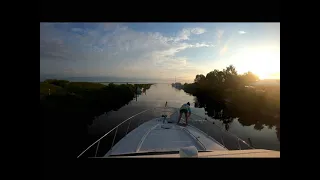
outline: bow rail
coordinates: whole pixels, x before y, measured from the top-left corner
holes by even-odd
[[[98,139],[89,146],[78,155],[77,158],[83,157],[85,153],[90,153],[94,155],[89,155],[86,157],[98,157],[99,152],[100,142],[109,137],[109,141],[108,139],[106,145],[104,145],[103,152],[100,153],[102,156],[112,149],[115,143],[123,137],[118,137],[118,140],[116,140],[117,134],[120,130],[124,138],[131,130],[132,130],[139,126],[146,121],[140,117],[138,122],[135,127],[132,127],[132,122],[136,117],[149,111],[154,111],[158,109],[164,109],[158,114],[151,114],[155,117],[146,119],[148,120],[165,115],[171,115],[178,112],[178,108],[172,107],[156,107],[154,108],[146,109],[128,118],[122,122],[117,125]],[[221,143],[225,147],[230,150],[233,149],[254,149],[252,145],[249,144],[240,138],[233,134],[227,131],[224,131],[223,128],[217,125],[212,121],[210,121],[206,118],[194,113],[192,113],[188,119],[188,124],[193,127],[206,134],[208,137],[213,138]],[[237,146],[234,146],[234,142],[230,144],[235,138]],[[112,135],[113,133],[112,142],[108,135]],[[246,147],[241,147],[240,143],[244,144]],[[129,124],[125,127],[123,127],[127,123]],[[202,118],[199,122],[198,118]],[[248,143],[251,143],[250,138]],[[107,148],[109,144],[109,149]]]

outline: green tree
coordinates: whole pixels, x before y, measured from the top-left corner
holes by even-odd
[[[48,79],[43,82],[46,83],[62,87],[64,88],[65,87],[69,84],[69,81],[65,80],[50,79]]]
[[[225,80],[225,74],[223,72],[216,69],[213,71],[209,72],[206,76],[207,88],[212,89],[210,90],[217,89],[223,89],[223,87]]]
[[[249,71],[240,76],[241,80],[244,85],[249,85],[259,80],[259,77],[251,72]]]
[[[205,77],[203,74],[199,74],[201,75],[196,75],[196,79],[195,77],[194,82],[200,84],[204,82],[206,78]]]
[[[226,69],[222,70],[226,73],[224,74],[236,75],[237,76],[238,75],[236,70],[234,66],[232,65],[228,65],[230,66],[226,67]]]

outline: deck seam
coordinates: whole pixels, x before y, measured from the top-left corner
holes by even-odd
[[[144,135],[141,139],[136,149],[136,152],[140,152],[139,151],[142,145],[149,133],[153,130],[158,126],[161,124],[156,124],[156,125],[149,129]]]

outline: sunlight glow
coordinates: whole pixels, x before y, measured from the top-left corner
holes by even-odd
[[[238,63],[235,63],[235,68],[236,66],[238,70],[239,68],[239,73],[250,71],[259,76],[260,79],[280,79],[280,48],[261,47],[257,48],[249,48],[243,49],[233,57],[237,59]]]

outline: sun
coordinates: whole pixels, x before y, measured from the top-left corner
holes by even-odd
[[[256,74],[258,76],[260,80],[267,79],[280,79],[280,72],[271,72],[267,73],[253,73]]]
[[[238,62],[236,66],[244,72],[250,71],[257,75],[260,79],[280,79],[280,49],[276,48],[261,47],[259,48],[252,48],[244,49],[241,51],[236,55],[237,61]]]
[[[253,73],[256,74],[258,76],[260,80],[267,79],[268,79],[270,75],[267,73]]]
[[[250,71],[257,75],[258,76],[260,80],[267,79],[280,79],[280,71],[274,68],[275,66],[275,65],[269,62],[269,64],[265,64],[262,62],[260,63],[265,65],[254,65],[250,66]]]

